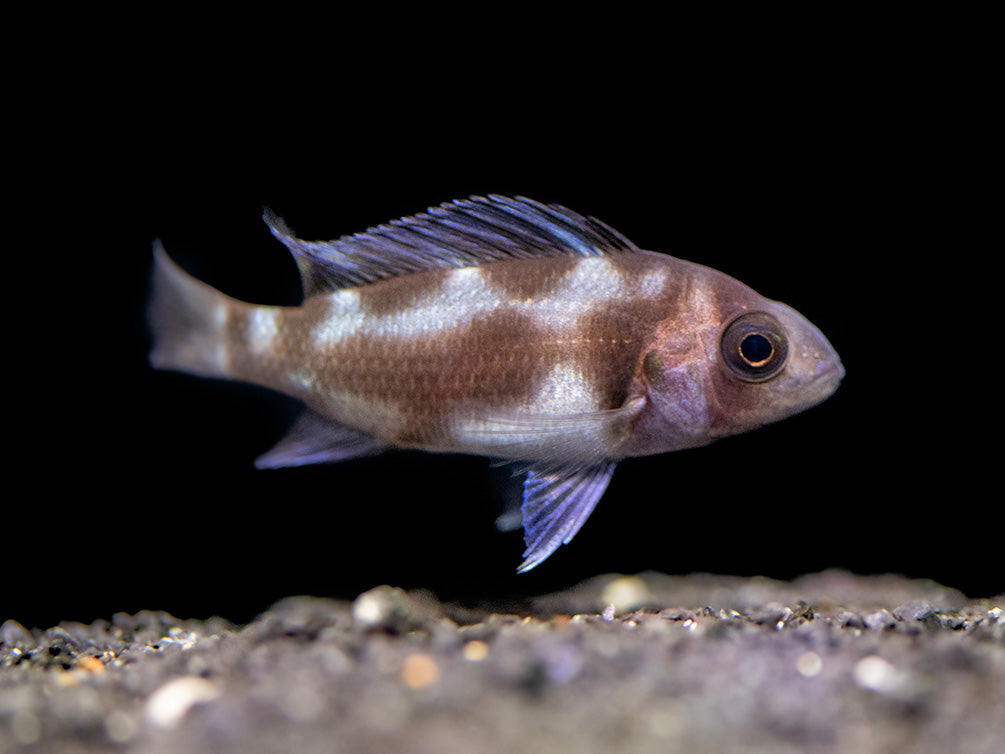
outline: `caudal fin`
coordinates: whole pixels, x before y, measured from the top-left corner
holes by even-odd
[[[149,357],[151,365],[158,369],[174,370],[210,377],[225,377],[226,369],[223,330],[226,319],[228,297],[211,287],[193,278],[169,259],[160,241],[154,243],[154,268],[152,282],[152,293],[148,309],[148,321],[153,340],[153,346]]]

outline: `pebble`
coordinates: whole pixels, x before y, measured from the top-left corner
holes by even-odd
[[[219,697],[221,693],[217,686],[204,678],[187,676],[172,679],[159,688],[151,695],[146,704],[146,717],[153,725],[163,728],[171,728],[178,724],[192,706],[211,701]]]
[[[412,605],[407,593],[402,589],[384,585],[365,592],[358,596],[352,605],[353,619],[361,626],[368,628],[381,628],[397,631],[404,630],[409,623],[412,613]]]
[[[25,648],[34,645],[34,639],[31,634],[19,623],[13,619],[9,619],[4,621],[0,628],[0,646],[10,648]]]
[[[622,576],[612,580],[602,590],[600,600],[606,605],[612,605],[615,613],[623,613],[637,610],[652,601],[652,595],[644,579],[637,576]]]
[[[438,681],[440,673],[436,661],[426,653],[409,654],[405,659],[401,672],[401,678],[408,687],[415,689],[424,688],[432,685]]]
[[[902,621],[920,621],[936,612],[933,606],[926,600],[917,600],[909,602],[894,609],[892,612],[893,617]]]

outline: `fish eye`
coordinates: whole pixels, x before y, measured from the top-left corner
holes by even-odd
[[[742,380],[749,382],[761,382],[766,381],[777,375],[785,364],[787,353],[787,340],[783,329],[778,321],[770,315],[762,312],[754,312],[742,315],[733,321],[725,328],[721,341],[721,351],[723,359],[732,372]]]

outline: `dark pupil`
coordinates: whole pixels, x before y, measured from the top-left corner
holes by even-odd
[[[744,337],[740,345],[740,354],[744,360],[753,366],[758,366],[770,358],[773,352],[773,348],[771,342],[763,335],[756,333],[751,333]]]

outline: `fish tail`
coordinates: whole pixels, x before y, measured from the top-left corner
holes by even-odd
[[[209,377],[226,377],[227,373],[224,342],[224,334],[229,298],[215,289],[197,280],[184,271],[168,257],[160,242],[154,244],[154,268],[148,318],[153,344],[149,359],[154,368],[179,371]]]

